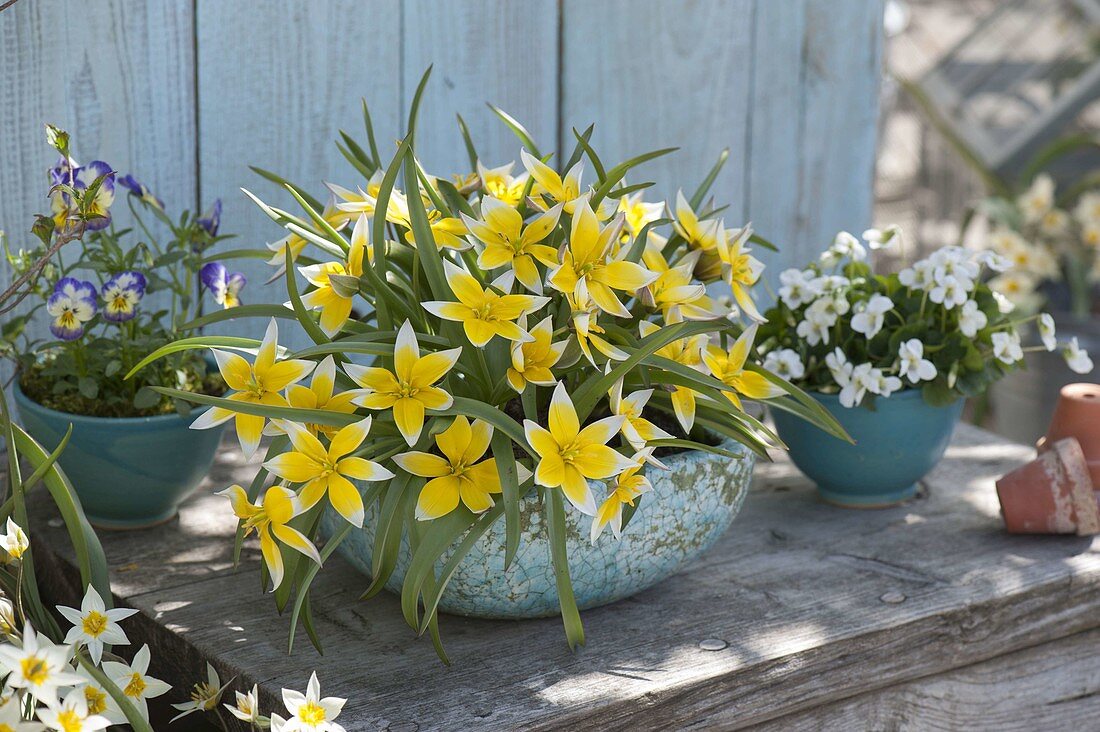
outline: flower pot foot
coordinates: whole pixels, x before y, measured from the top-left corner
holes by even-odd
[[[138,517],[130,519],[104,518],[86,515],[89,522],[95,529],[114,531],[137,530],[151,528],[170,522],[178,516],[178,509],[174,508],[169,512],[154,517]]]
[[[1048,443],[1049,447],[1034,460],[1002,477],[996,484],[1006,528],[1009,533],[1042,534],[1067,534],[1088,535],[1100,533],[1100,513],[1089,472],[1089,467],[1078,441],[1072,437]]]
[[[891,508],[906,502],[916,497],[918,493],[918,484],[914,484],[902,489],[877,493],[863,493],[855,494],[848,492],[828,489],[818,486],[818,492],[823,501],[832,505],[844,508],[871,509]]]

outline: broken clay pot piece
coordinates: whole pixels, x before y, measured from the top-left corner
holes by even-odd
[[[1069,436],[1075,438],[1079,443],[1090,472],[1092,482],[1095,487],[1100,487],[1100,384],[1082,383],[1073,383],[1062,388],[1051,422],[1045,437],[1040,440],[1038,447],[1041,453],[1050,445]]]
[[[1047,449],[1034,460],[1003,476],[996,484],[1006,527],[1009,533],[1090,535],[1100,533],[1100,512],[1083,451],[1077,440],[1071,437],[1047,444]]]

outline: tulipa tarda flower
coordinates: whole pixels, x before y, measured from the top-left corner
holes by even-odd
[[[485,245],[478,258],[478,265],[488,271],[504,266],[510,266],[518,280],[530,291],[541,295],[543,291],[542,279],[535,261],[549,267],[557,266],[558,261],[557,250],[542,243],[556,227],[562,211],[562,204],[556,205],[547,211],[538,215],[525,225],[522,216],[515,208],[496,198],[486,197],[481,200],[481,212],[483,220],[476,220],[462,213],[463,220],[470,233]]]
[[[531,295],[509,294],[512,276],[507,272],[484,289],[475,278],[461,268],[449,262],[444,262],[447,281],[458,302],[434,301],[422,303],[425,309],[440,318],[461,323],[468,339],[476,347],[483,347],[496,335],[511,341],[527,341],[531,338],[515,321],[524,315],[542,308],[550,299],[546,297]]]
[[[746,329],[737,339],[728,352],[715,345],[707,346],[702,355],[702,359],[713,376],[731,388],[722,392],[738,409],[743,408],[739,395],[752,399],[766,399],[776,397],[784,392],[781,388],[773,384],[760,374],[744,369],[755,338],[757,326],[753,325]]]
[[[279,546],[279,542],[303,554],[320,565],[321,559],[316,547],[299,531],[287,524],[305,510],[293,491],[281,486],[273,486],[267,489],[261,501],[257,504],[251,503],[244,489],[238,485],[233,485],[217,494],[229,497],[234,514],[243,522],[245,536],[255,530],[258,535],[263,558],[272,580],[273,590],[280,586],[284,577],[284,564]]]

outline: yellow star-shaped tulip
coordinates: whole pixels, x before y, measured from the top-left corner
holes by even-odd
[[[578,344],[584,355],[591,364],[597,365],[592,351],[593,347],[609,359],[621,361],[626,359],[629,355],[602,337],[606,331],[597,323],[599,308],[590,300],[579,302],[571,295],[566,294],[566,298],[571,308],[571,321]]]
[[[305,510],[291,490],[281,486],[270,486],[259,505],[250,503],[244,489],[238,485],[234,485],[217,494],[229,497],[235,515],[244,522],[245,537],[254,530],[258,533],[262,555],[272,580],[273,589],[278,588],[284,577],[284,564],[277,540],[306,556],[321,565],[321,558],[315,546],[300,532],[288,525],[289,521]]]
[[[273,406],[287,406],[287,401],[279,392],[307,376],[316,364],[307,360],[276,360],[278,331],[275,319],[271,319],[253,365],[239,355],[216,349],[212,349],[222,376],[229,388],[235,390],[225,398],[232,401]],[[191,429],[208,429],[234,418],[238,438],[245,456],[250,457],[258,447],[266,422],[265,417],[233,412],[230,408],[212,407],[191,423]]]
[[[732,290],[735,300],[747,316],[758,323],[767,320],[758,310],[751,298],[750,289],[758,280],[764,268],[764,264],[751,255],[751,251],[744,246],[753,232],[748,226],[738,231],[727,234],[720,224],[719,231],[719,256],[722,262],[725,280]]]
[[[617,246],[617,239],[623,223],[621,216],[602,228],[585,197],[577,205],[573,215],[569,242],[562,256],[561,263],[550,276],[550,284],[563,293],[571,294],[580,301],[591,299],[599,308],[617,317],[630,318],[631,314],[614,294],[614,290],[626,291],[631,294],[653,282],[659,275],[638,264],[612,256],[612,248]]]
[[[647,289],[648,297],[654,307],[661,310],[666,322],[675,315],[690,320],[711,320],[719,317],[723,314],[716,304],[707,294],[705,286],[694,281],[693,272],[702,252],[693,251],[681,259],[675,267],[670,267],[660,252],[650,251],[645,256],[646,266],[660,275]]]
[[[350,316],[353,307],[354,293],[348,292],[346,288],[334,286],[331,280],[331,276],[338,276],[360,278],[363,274],[363,261],[370,251],[368,244],[370,223],[365,214],[361,214],[353,228],[348,255],[346,262],[330,262],[301,267],[299,271],[315,289],[302,296],[302,303],[307,309],[321,309],[320,327],[330,337],[339,332]]]
[[[285,266],[286,250],[290,250],[292,261],[296,261],[308,242],[303,236],[293,232],[287,236],[266,246],[273,252],[271,259],[266,263],[280,268],[280,273]],[[331,195],[322,213],[322,218],[337,230],[341,230],[355,215],[336,208],[336,200],[335,195]]]
[[[478,265],[487,271],[510,264],[517,279],[529,290],[541,295],[543,290],[542,280],[535,261],[551,267],[558,264],[557,251],[552,247],[538,243],[547,238],[556,226],[562,210],[561,203],[536,217],[525,227],[521,215],[511,205],[487,195],[481,202],[481,213],[483,220],[479,221],[462,213],[462,217],[469,232],[486,246],[478,257]]]
[[[549,409],[548,430],[529,419],[523,423],[528,442],[539,457],[534,479],[538,484],[548,488],[560,487],[568,500],[579,510],[588,515],[596,515],[596,504],[588,483],[588,479],[602,480],[613,476],[632,466],[633,462],[606,444],[621,428],[624,416],[613,416],[592,423],[581,429],[576,411],[563,383],[559,382],[553,393]]]
[[[448,514],[458,506],[460,501],[474,514],[482,513],[495,505],[492,495],[501,493],[502,489],[495,458],[480,461],[488,448],[493,432],[492,426],[481,420],[475,420],[472,424],[463,416],[457,416],[448,428],[435,437],[436,444],[444,457],[416,450],[394,456],[394,462],[409,474],[430,478],[421,490],[416,509],[417,520],[431,520]],[[527,478],[521,476],[521,483]]]
[[[631,196],[624,196],[619,199],[618,211],[624,214],[627,229],[631,237],[638,237],[643,229],[647,224],[660,218],[665,206],[664,202],[649,203],[642,200],[643,192],[639,191]]]
[[[489,288],[483,288],[474,277],[450,261],[443,260],[447,281],[458,302],[434,301],[422,303],[425,309],[440,318],[462,323],[466,336],[475,347],[483,347],[496,335],[512,341],[528,341],[532,339],[515,321],[522,316],[540,309],[550,301],[548,297],[514,294],[499,294],[498,290],[507,293],[511,285],[511,274],[507,273],[492,283]]]
[[[445,376],[455,364],[461,352],[461,347],[450,349],[421,356],[416,335],[410,322],[406,320],[400,329],[395,342],[394,361],[395,373],[380,367],[367,367],[349,363],[344,365],[345,372],[362,388],[351,392],[355,404],[373,410],[392,409],[396,426],[408,444],[414,445],[422,432],[426,409],[439,410],[449,408],[453,402],[451,395],[434,384]]]
[[[731,388],[722,392],[727,399],[740,409],[742,405],[739,394],[751,399],[763,399],[775,397],[783,394],[782,389],[774,385],[758,373],[744,370],[744,365],[752,347],[758,325],[754,324],[745,330],[727,352],[715,345],[709,345],[702,351],[702,359],[713,376]]]
[[[375,462],[350,454],[361,446],[370,429],[371,416],[337,430],[326,449],[320,440],[299,424],[283,421],[279,425],[290,438],[294,450],[280,454],[265,462],[264,467],[273,474],[292,483],[303,483],[299,498],[304,510],[310,509],[326,495],[334,509],[350,523],[362,528],[364,517],[364,507],[361,495],[350,479],[365,481],[378,481],[394,477],[392,472]]]
[[[507,371],[507,378],[510,385],[515,391],[522,393],[528,383],[544,386],[552,386],[556,381],[550,369],[559,361],[567,342],[552,343],[553,330],[552,316],[547,316],[529,331],[532,341],[513,343],[511,350],[511,359],[512,365]]]
[[[525,173],[519,176],[512,176],[514,161],[496,168],[485,168],[479,160],[476,166],[477,176],[481,183],[482,190],[489,196],[500,200],[511,206],[517,206],[523,198],[523,194],[529,178],[529,174]]]
[[[286,389],[286,396],[289,406],[296,408],[324,410],[342,414],[352,414],[356,408],[353,402],[355,394],[351,392],[334,393],[336,368],[333,356],[329,355],[318,364],[313,373],[309,388],[299,383],[291,385]],[[303,426],[314,435],[321,434],[331,438],[339,428],[336,427],[311,423]]]
[[[717,220],[700,220],[698,216],[684,196],[682,191],[677,191],[675,213],[673,226],[676,232],[688,243],[691,248],[710,253],[715,252],[719,246],[718,225]]]
[[[578,162],[562,177],[550,167],[523,149],[521,153],[521,159],[528,172],[535,180],[537,184],[535,192],[539,197],[543,195],[547,196],[556,203],[563,204],[564,211],[571,215],[574,211],[577,200],[581,195],[581,180],[583,173],[583,160]],[[541,206],[546,205],[536,196],[536,202]]]
[[[707,346],[707,335],[700,335],[676,340],[657,350],[655,354],[697,370],[702,370],[702,350]],[[694,424],[696,407],[695,402],[696,392],[688,387],[680,386],[672,386],[671,399],[675,415],[686,433],[691,431]],[[659,325],[643,320],[639,325],[639,332],[643,338],[661,330]],[[678,318],[665,321],[670,325],[683,321]]]
[[[620,538],[622,529],[623,507],[627,505],[633,506],[636,499],[643,494],[652,490],[652,484],[641,471],[647,458],[651,457],[652,447],[638,453],[633,458],[634,464],[616,477],[615,487],[601,504],[593,519],[590,537],[591,542],[595,543],[606,527],[610,526],[615,538]]]
[[[624,384],[620,378],[609,392],[609,405],[613,414],[624,417],[621,429],[623,435],[635,450],[642,450],[650,440],[671,439],[672,435],[649,421],[642,416],[642,412],[652,395],[655,389],[637,390],[624,397],[622,393]]]

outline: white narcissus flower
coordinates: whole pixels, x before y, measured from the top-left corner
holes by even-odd
[[[876,293],[865,304],[857,305],[857,313],[852,317],[851,324],[852,329],[865,335],[869,340],[880,332],[884,324],[885,314],[894,308],[894,303],[890,298]]]
[[[107,718],[90,712],[83,691],[78,688],[70,691],[61,703],[53,707],[40,708],[37,713],[38,718],[51,730],[58,730],[62,732],[93,732],[107,728],[112,723]],[[6,729],[0,722],[0,730]]]
[[[1011,365],[1023,359],[1023,353],[1019,336],[1016,332],[998,332],[991,335],[994,356],[1004,363]]]
[[[64,643],[86,646],[93,663],[99,665],[105,645],[129,645],[129,639],[117,622],[135,614],[138,610],[123,608],[107,610],[104,601],[92,585],[88,586],[79,610],[69,607],[57,606],[58,612],[75,626],[68,631]]]
[[[969,338],[973,338],[981,329],[985,328],[988,323],[988,319],[985,313],[981,311],[976,301],[972,300],[968,300],[962,307],[959,313],[959,328],[963,335]]]
[[[347,700],[341,698],[331,697],[321,698],[318,679],[315,671],[308,682],[306,694],[286,689],[282,690],[283,702],[291,716],[281,726],[282,732],[346,732],[342,726],[332,721],[339,715]],[[272,715],[272,729],[275,729],[277,715]]]
[[[1049,353],[1057,349],[1056,330],[1055,321],[1049,313],[1042,313],[1039,317],[1037,324],[1038,329],[1043,345]]]
[[[130,664],[105,660],[102,665],[103,670],[135,707],[143,718],[148,720],[149,716],[147,699],[162,695],[171,689],[170,685],[163,681],[147,675],[150,658],[149,645],[143,645],[137,652]]]
[[[19,560],[29,547],[29,540],[22,528],[9,517],[6,523],[6,533],[0,536],[0,544],[12,560]]]
[[[800,379],[805,375],[805,368],[797,352],[792,349],[783,348],[771,351],[764,358],[763,367],[769,371],[789,381]]]
[[[29,622],[24,629],[21,648],[10,644],[0,645],[0,667],[10,670],[6,682],[8,687],[25,690],[48,707],[56,706],[59,701],[57,696],[59,687],[78,686],[83,682],[82,678],[73,672],[68,662],[71,656],[71,648],[66,645],[54,645],[48,638],[36,634]]]
[[[1066,362],[1070,369],[1079,374],[1085,374],[1089,373],[1093,370],[1094,364],[1086,350],[1080,347],[1078,341],[1077,337],[1073,337],[1067,345],[1063,352]]]
[[[933,363],[923,357],[923,343],[918,339],[911,339],[902,343],[899,348],[899,370],[900,376],[907,378],[913,383],[917,383],[934,379],[937,374],[937,369]]]
[[[877,250],[885,248],[891,245],[896,241],[901,241],[901,230],[898,225],[894,224],[880,230],[872,228],[864,231],[862,237],[868,244],[871,250]]]

